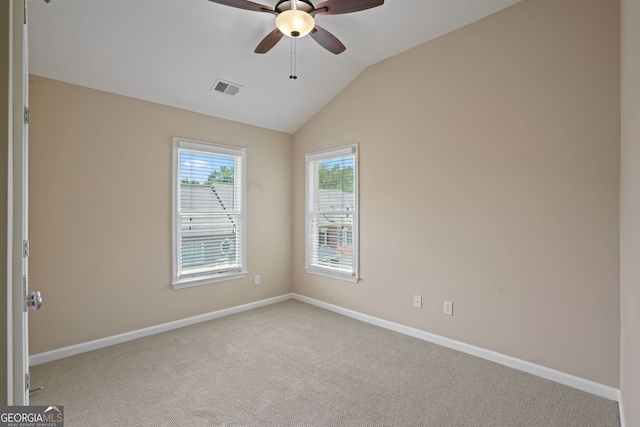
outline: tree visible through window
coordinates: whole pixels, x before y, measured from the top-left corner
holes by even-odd
[[[350,280],[358,280],[357,265],[358,200],[357,193],[357,144],[345,147],[306,155],[307,169],[306,187],[307,191],[307,271]]]
[[[245,274],[243,171],[244,150],[240,149],[178,139],[174,140],[174,288],[238,277]]]

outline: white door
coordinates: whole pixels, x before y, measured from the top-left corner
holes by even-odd
[[[11,284],[8,297],[12,303],[8,315],[12,337],[8,356],[10,365],[8,399],[10,405],[29,405],[28,322],[27,307],[39,308],[41,301],[38,293],[28,294],[28,156],[28,74],[27,15],[26,0],[10,0],[11,25],[10,38],[10,77],[11,121],[10,125],[11,141],[9,152],[9,206],[8,210],[11,238],[10,262],[9,267]]]

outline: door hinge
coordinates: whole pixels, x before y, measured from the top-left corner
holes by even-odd
[[[25,107],[24,112],[24,122],[25,124],[29,124],[29,108],[27,107]]]
[[[27,293],[28,286],[27,285],[27,275],[23,275],[23,298],[24,302],[23,307],[23,312],[27,312],[28,310],[28,303],[29,299]]]
[[[26,25],[27,23],[27,0],[23,0],[23,24]]]
[[[30,245],[29,240],[23,240],[23,257],[28,258],[30,253]]]
[[[31,386],[31,376],[30,372],[27,372],[25,375],[25,391],[29,391]]]

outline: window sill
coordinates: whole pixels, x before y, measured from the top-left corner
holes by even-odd
[[[172,282],[172,287],[175,289],[180,289],[185,288],[205,285],[219,282],[232,280],[239,279],[246,277],[248,273],[247,271],[243,271],[239,272],[234,272],[222,273],[208,276],[204,276],[192,278],[188,278],[176,280]]]
[[[360,279],[359,277],[348,275],[322,269],[307,267],[306,270],[307,273],[333,278],[354,283],[358,283]]]

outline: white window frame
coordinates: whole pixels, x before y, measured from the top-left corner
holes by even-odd
[[[346,146],[305,154],[305,182],[306,218],[305,223],[306,233],[306,257],[305,268],[308,273],[315,274],[357,283],[359,279],[359,211],[358,144],[352,144]],[[321,231],[313,232],[313,217],[317,214],[314,210],[319,202],[313,198],[317,197],[318,181],[317,167],[312,165],[320,161],[343,157],[351,155],[354,159],[354,209],[351,213],[353,221],[351,238],[353,243],[353,262],[351,271],[346,271],[328,266],[319,265],[313,262],[312,250],[319,242]]]
[[[173,274],[172,285],[174,289],[178,289],[243,278],[247,276],[246,261],[246,149],[237,147],[226,146],[217,144],[174,137],[173,142],[172,195],[172,242]],[[241,163],[240,172],[234,169],[234,177],[241,180],[240,187],[240,220],[238,224],[240,231],[240,267],[235,269],[219,272],[214,272],[190,276],[181,276],[179,269],[179,243],[181,242],[180,229],[179,199],[180,183],[180,153],[183,150],[197,151],[215,155],[233,156],[239,158]]]

